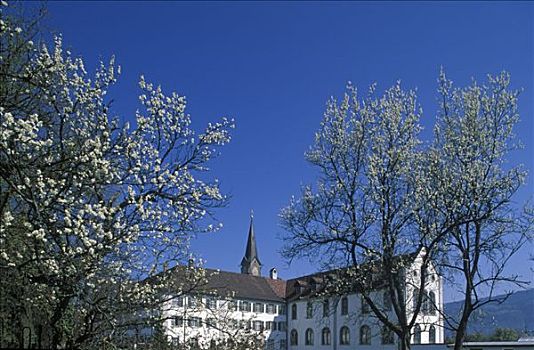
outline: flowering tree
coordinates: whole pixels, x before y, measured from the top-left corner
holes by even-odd
[[[284,253],[288,260],[305,257],[315,261],[320,258],[324,268],[344,268],[327,289],[328,293],[344,294],[356,290],[360,293],[378,321],[397,334],[402,349],[410,348],[412,329],[421,311],[429,307],[430,300],[425,297],[430,275],[434,269],[455,279],[466,298],[462,314],[456,319],[442,314],[448,326],[456,331],[456,348],[461,347],[471,312],[489,302],[502,301],[493,294],[501,283],[522,284],[518,276],[506,275],[507,263],[532,233],[532,210],[526,209],[523,216],[511,204],[512,197],[524,180],[525,174],[519,167],[505,169],[503,164],[512,144],[512,130],[517,120],[517,92],[509,90],[509,76],[504,73],[489,79],[487,86],[473,85],[464,89],[452,89],[451,83],[441,73],[440,84],[441,108],[435,130],[435,139],[426,146],[418,139],[420,112],[414,91],[404,92],[398,83],[378,98],[373,97],[374,86],[368,98],[360,100],[351,84],[342,102],[330,100],[314,144],[306,154],[308,161],[319,169],[320,176],[316,188],[304,187],[300,198],[292,200],[281,212],[281,222],[286,231]],[[415,252],[423,252],[418,278],[407,278],[404,272]],[[395,317],[384,307],[385,301],[374,299],[370,294],[377,289],[384,290]]]
[[[121,71],[112,58],[108,64],[101,63],[94,75],[87,73],[83,60],[64,50],[61,37],[56,37],[52,45],[35,45],[26,22],[5,14],[5,6],[0,16],[0,215],[2,222],[0,234],[0,257],[2,306],[1,315],[3,325],[11,324],[13,331],[4,326],[3,339],[18,345],[24,328],[48,342],[42,346],[76,348],[112,344],[115,332],[129,325],[134,318],[124,316],[159,304],[168,280],[162,277],[154,283],[136,283],[162,271],[164,263],[170,266],[184,260],[189,239],[193,233],[215,231],[220,225],[213,225],[212,209],[224,205],[227,199],[220,191],[218,182],[206,176],[209,161],[218,154],[216,149],[229,141],[233,121],[224,118],[197,135],[191,127],[191,118],[186,112],[186,98],[175,93],[167,94],[141,77],[139,84],[141,109],[136,113],[133,127],[114,116],[106,93]],[[144,312],[144,322],[149,323],[157,319],[157,313]]]
[[[399,337],[402,349],[409,348],[412,328],[417,318],[423,297],[417,298],[414,310],[407,310],[405,282],[401,277],[403,269],[411,263],[412,254],[422,248],[414,228],[414,212],[417,202],[414,193],[414,170],[419,168],[418,146],[419,120],[421,112],[414,91],[404,91],[399,82],[378,98],[373,85],[367,98],[360,100],[354,87],[350,84],[344,98],[340,103],[333,99],[329,101],[320,129],[316,134],[314,144],[306,154],[307,160],[319,169],[320,176],[316,190],[309,186],[303,188],[302,197],[291,201],[281,214],[282,225],[288,233],[285,237],[284,256],[291,260],[298,257],[321,258],[334,263],[325,267],[329,268],[348,267],[327,289],[329,293],[345,294],[357,290],[381,323],[385,325]],[[380,287],[385,289],[394,311],[393,317],[383,304],[370,295],[376,288],[377,275],[383,283]],[[425,290],[425,277],[415,283],[420,290]],[[428,268],[430,254],[425,254],[422,269]]]
[[[441,104],[435,131],[435,140],[428,152],[429,195],[425,204],[432,208],[434,222],[455,222],[454,226],[443,239],[439,262],[445,271],[449,272],[454,285],[464,297],[463,306],[459,315],[444,315],[449,327],[455,330],[455,350],[461,349],[465,337],[470,315],[485,304],[503,302],[512,292],[500,296],[503,287],[520,287],[526,284],[519,276],[507,270],[509,259],[521,248],[532,233],[533,223],[532,209],[527,206],[523,209],[513,204],[513,197],[525,180],[526,172],[520,165],[505,165],[508,154],[519,146],[515,143],[513,129],[519,119],[517,103],[519,92],[510,88],[510,75],[504,72],[496,76],[489,76],[487,82],[481,86],[474,82],[467,88],[455,88],[442,71],[439,80],[439,91]]]

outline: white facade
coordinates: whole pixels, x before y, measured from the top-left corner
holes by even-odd
[[[164,307],[165,333],[174,343],[195,342],[205,348],[215,342],[247,337],[262,338],[267,350],[339,349],[355,348],[392,350],[396,348],[396,337],[373,314],[360,295],[356,292],[340,296],[318,291],[324,283],[323,278],[333,272],[301,277],[287,281],[279,280],[275,269],[271,269],[269,277],[261,277],[261,263],[258,257],[254,231],[251,217],[250,227],[245,255],[241,263],[241,274],[216,270],[208,276],[205,292],[208,296],[170,296],[168,304]],[[443,308],[443,291],[442,280],[432,265],[424,271],[425,281],[423,301],[412,331],[412,344],[444,344],[444,323],[440,312]],[[417,287],[421,285],[421,269],[425,251],[421,250],[418,254],[406,256],[412,264],[402,269],[407,318],[411,318],[419,292]],[[396,317],[389,304],[390,298],[378,287],[369,294],[374,304],[386,312],[395,323]]]
[[[165,324],[166,334],[176,342],[182,343],[192,339],[201,345],[208,346],[210,342],[232,338],[233,335],[248,331],[261,336],[265,341],[265,347],[270,350],[341,349],[360,347],[371,349],[396,349],[396,337],[380,324],[358,292],[344,296],[318,297],[294,297],[279,301],[245,298],[225,299],[206,296],[196,298],[191,296],[176,298],[169,302],[164,315],[167,320]],[[427,282],[425,288],[426,297],[413,328],[412,344],[442,344],[444,340],[443,320],[439,311],[443,309],[443,290],[442,281],[433,268],[427,270]],[[414,286],[419,284],[421,260],[421,254],[414,259],[412,266],[403,270],[406,279],[405,290],[407,310],[412,310],[417,292]],[[377,290],[369,294],[375,304],[381,306],[385,311],[389,308],[386,304],[388,299],[383,290]],[[274,280],[265,277],[251,276],[251,284],[254,278],[269,282]],[[304,277],[284,282],[288,285],[311,277]],[[393,311],[389,311],[392,320],[395,316]]]
[[[288,349],[294,350],[315,349],[345,349],[359,347],[370,349],[397,349],[395,338],[381,323],[366,304],[359,293],[345,295],[326,298],[302,298],[288,303]],[[444,344],[444,336],[443,319],[439,310],[443,310],[443,295],[442,280],[431,267],[427,273],[428,281],[425,285],[425,291],[428,299],[423,304],[413,328],[412,344]],[[422,260],[420,254],[414,261],[410,268],[405,269],[406,283],[406,304],[408,310],[413,310],[415,285],[419,284],[419,275]],[[369,294],[374,303],[381,306],[383,310],[392,309],[385,304],[389,299],[381,289]],[[392,320],[394,318],[394,311],[389,311]]]
[[[265,342],[268,349],[286,349],[286,333],[287,325],[285,303],[264,300],[242,299],[220,299],[209,296],[198,297],[184,296],[173,299],[167,306],[164,317],[166,318],[165,324],[166,334],[174,343],[195,342],[202,346],[207,347],[213,341],[223,341],[231,338],[236,335],[253,334],[260,336]]]

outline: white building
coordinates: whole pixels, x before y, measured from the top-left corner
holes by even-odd
[[[177,343],[193,341],[205,347],[214,342],[230,339],[238,332],[244,332],[254,336],[259,336],[265,341],[265,348],[270,350],[338,349],[361,347],[369,349],[396,349],[394,335],[375,318],[359,294],[354,292],[343,295],[328,295],[320,290],[327,272],[286,280],[278,279],[276,269],[271,269],[268,277],[261,277],[261,263],[258,257],[253,224],[251,220],[246,251],[241,263],[241,273],[207,270],[206,284],[200,289],[191,288],[195,292],[173,298],[166,309],[165,333]],[[431,268],[425,293],[427,299],[417,319],[412,340],[413,344],[439,344],[444,342],[443,321],[439,311],[443,309],[443,290],[441,277]],[[412,283],[418,279],[422,253],[412,255],[410,266],[404,269],[406,304],[411,313],[413,296],[418,294]],[[387,308],[391,308],[382,290],[378,289],[370,294],[372,299]],[[176,279],[183,278],[183,270],[176,269]]]

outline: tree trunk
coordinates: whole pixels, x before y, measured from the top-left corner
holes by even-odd
[[[409,332],[406,334],[405,334],[401,337],[399,337],[399,345],[398,349],[401,350],[410,350],[411,348],[411,338]]]
[[[468,286],[466,289],[466,297],[464,301],[463,309],[461,318],[456,329],[455,341],[454,346],[454,350],[460,350],[463,348],[463,344],[465,337],[467,329],[468,321],[473,308],[471,298],[471,290]]]
[[[50,325],[53,332],[51,343],[51,348],[56,349],[60,348],[63,336],[63,331],[61,325],[58,325],[59,322],[64,315],[70,301],[70,297],[64,297],[59,303],[56,307],[52,316],[50,320]]]
[[[463,322],[461,322],[456,332],[454,346],[454,350],[460,350],[463,348],[463,344],[465,337],[465,326],[462,325]]]

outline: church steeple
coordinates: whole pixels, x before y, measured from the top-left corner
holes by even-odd
[[[242,260],[241,265],[241,273],[248,274],[256,276],[261,276],[261,263],[258,258],[256,242],[254,231],[253,222],[253,212],[251,211],[249,232],[248,235],[248,239],[246,248],[245,255]]]

